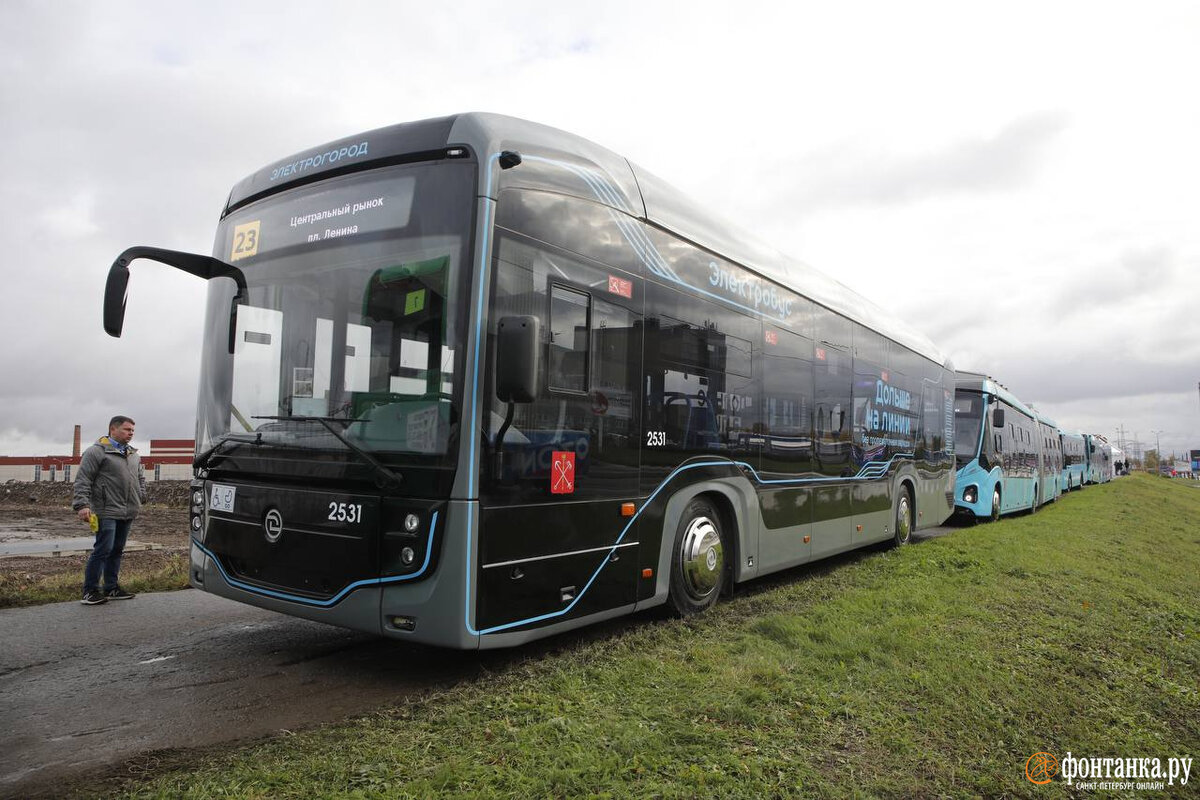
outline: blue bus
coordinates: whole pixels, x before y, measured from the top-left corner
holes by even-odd
[[[1036,510],[1046,496],[1043,455],[1043,427],[1036,413],[995,380],[983,374],[958,372],[955,381],[955,455],[957,467],[955,495],[955,511],[958,516],[976,520],[996,520],[1002,515],[1024,510]]]
[[[1107,483],[1112,477],[1112,466],[1111,447],[1103,436],[1088,434],[1084,434],[1086,454],[1085,473],[1085,482],[1091,484]]]
[[[940,524],[953,512],[954,374],[941,352],[903,319],[721,222],[670,186],[603,147],[546,126],[495,115],[465,114],[392,126],[317,147],[266,166],[235,185],[221,216],[212,257],[146,247],[127,249],[112,267],[105,300],[105,330],[120,335],[131,260],[154,259],[208,280],[208,304],[202,351],[191,531],[191,585],[262,608],[399,639],[457,648],[502,648],[657,605],[683,616],[702,612],[735,584],[854,548],[907,541],[914,530]]]
[[[1062,458],[1062,487],[1064,492],[1081,489],[1085,485],[1087,453],[1085,439],[1083,433],[1062,431],[1060,435]]]
[[[1039,466],[1039,485],[1043,488],[1038,497],[1041,504],[1055,501],[1064,491],[1062,478],[1063,468],[1063,459],[1061,433],[1055,421],[1036,411],[1042,450]]]

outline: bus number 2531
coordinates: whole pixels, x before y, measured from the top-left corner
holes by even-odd
[[[328,520],[346,523],[359,523],[362,519],[362,504],[350,504],[346,503],[330,502]]]

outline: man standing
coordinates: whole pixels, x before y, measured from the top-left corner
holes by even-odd
[[[129,445],[135,430],[134,420],[124,416],[115,416],[110,420],[108,436],[102,437],[84,452],[74,485],[73,507],[81,519],[87,521],[94,512],[98,519],[95,543],[85,568],[82,604],[88,605],[102,604],[108,600],[129,599],[135,597],[120,587],[118,577],[123,552],[131,526],[146,496],[146,484],[140,469],[140,458],[136,449]]]

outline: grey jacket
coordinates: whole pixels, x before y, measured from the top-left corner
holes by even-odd
[[[122,455],[105,435],[84,452],[74,484],[73,509],[78,510],[86,506],[98,517],[127,520],[137,518],[141,503],[146,499],[146,483],[140,468],[140,457],[136,449],[129,447],[126,455]]]

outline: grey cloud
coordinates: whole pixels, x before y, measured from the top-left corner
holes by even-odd
[[[1068,125],[1065,114],[1044,112],[1017,119],[991,137],[963,139],[948,145],[939,151],[917,154],[873,154],[859,151],[850,146],[840,146],[811,156],[782,170],[780,176],[795,183],[795,189],[779,192],[809,213],[845,206],[884,206],[904,204],[945,195],[992,192],[1019,188],[1032,178],[1044,153]]]
[[[1078,276],[1060,290],[1050,306],[1068,314],[1084,313],[1095,304],[1111,304],[1116,300],[1126,303],[1138,298],[1166,292],[1170,294],[1175,265],[1175,257],[1171,249],[1163,245],[1154,245],[1125,251],[1110,262],[1094,264],[1083,268]]]
[[[1182,352],[1149,354],[1107,353],[1100,349],[1065,348],[1066,352],[1039,357],[1029,352],[1000,354],[987,369],[1025,401],[1032,403],[1062,403],[1071,401],[1132,398],[1153,394],[1171,394],[1195,389],[1200,376],[1200,362],[1196,346],[1184,343]],[[971,369],[979,365],[963,364],[959,367]]]

